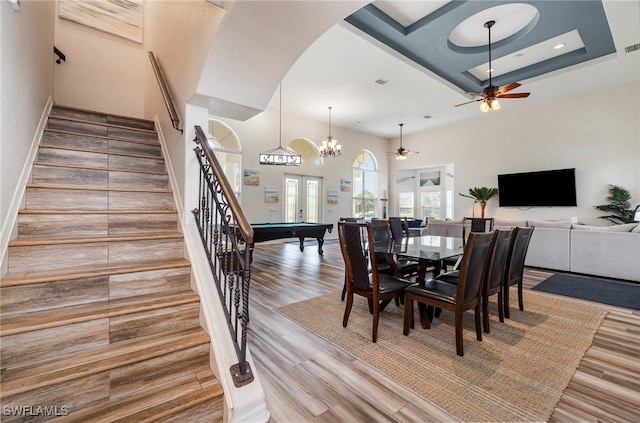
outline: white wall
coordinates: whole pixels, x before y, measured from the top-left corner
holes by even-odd
[[[20,11],[14,12],[6,1],[0,4],[1,33],[0,40],[3,59],[0,63],[0,107],[1,111],[0,128],[0,220],[3,235],[0,241],[0,246],[7,241],[10,223],[15,217],[17,203],[21,197],[23,186],[18,185],[33,144],[38,142],[38,126],[42,115],[53,92],[53,73],[54,61],[53,52],[55,3],[51,2],[21,2]]]
[[[363,149],[369,150],[377,158],[379,169],[379,198],[387,190],[388,172],[388,143],[386,139],[355,132],[332,125],[332,136],[342,144],[342,155],[336,158],[326,158],[323,165],[304,164],[299,167],[275,166],[260,165],[258,158],[260,152],[276,148],[279,144],[280,119],[278,109],[269,109],[244,122],[216,117],[229,125],[238,135],[242,150],[242,167],[260,171],[260,186],[242,185],[241,202],[250,222],[280,222],[284,220],[282,199],[279,203],[264,203],[264,191],[266,186],[280,187],[283,194],[283,173],[301,174],[323,177],[322,203],[323,211],[322,221],[335,224],[339,218],[352,215],[352,192],[340,192],[340,178],[352,180],[352,162],[357,152]],[[322,123],[304,119],[282,112],[282,146],[286,147],[290,141],[300,137],[314,141],[318,146],[329,134],[328,122]],[[327,190],[337,190],[339,194],[338,204],[327,205]],[[382,215],[380,206],[378,215]]]
[[[136,117],[144,117],[144,90],[145,68],[147,59],[145,47],[139,43],[58,17],[56,6],[55,29],[55,46],[66,55],[66,61],[55,68],[55,86],[54,97],[56,104],[121,115]]]
[[[605,203],[608,184],[621,185],[631,192],[633,206],[640,203],[640,90],[639,83],[631,83],[540,106],[534,106],[516,111],[509,111],[508,101],[503,102],[503,107],[499,112],[479,113],[478,119],[421,133],[403,137],[403,143],[406,148],[421,151],[420,155],[402,162],[390,161],[393,168],[392,177],[402,169],[450,163],[455,164],[454,217],[459,218],[471,215],[473,200],[458,196],[459,192],[467,193],[469,188],[477,186],[497,187],[497,174],[566,168],[576,168],[577,207],[536,207],[532,208],[498,207],[497,196],[488,203],[486,215],[504,219],[568,219],[575,216],[582,222],[589,224],[606,225],[607,221],[597,218],[603,214],[593,207]]]
[[[145,47],[154,53],[163,71],[182,121],[181,125],[185,125],[187,104],[195,94],[197,85],[209,47],[224,15],[224,10],[206,1],[197,2],[185,0],[181,1],[145,2]],[[194,146],[191,139],[173,128],[153,70],[145,51],[145,64],[146,79],[144,88],[145,96],[145,116],[149,119],[158,118],[165,138],[167,149],[165,153],[171,157],[172,170],[176,178],[176,187],[180,199],[186,200],[189,196],[186,192],[187,178],[185,162],[189,160]],[[185,203],[185,210],[191,210],[194,206]],[[192,219],[190,214],[182,219]]]

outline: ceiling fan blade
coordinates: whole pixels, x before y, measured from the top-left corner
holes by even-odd
[[[529,96],[531,94],[529,93],[514,93],[510,94],[506,94],[498,95],[497,98],[525,98]]]
[[[504,94],[505,93],[518,87],[522,85],[519,83],[511,83],[501,88],[496,91],[496,95]]]
[[[483,95],[483,93],[477,92],[465,92],[464,94],[471,97],[482,97]]]
[[[472,103],[484,100],[483,98],[479,98],[479,99],[472,100],[467,102],[455,105],[454,107],[456,107]]]

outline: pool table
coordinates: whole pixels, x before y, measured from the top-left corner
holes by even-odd
[[[298,238],[300,243],[300,250],[304,251],[304,238],[316,238],[318,242],[318,252],[321,256],[323,252],[322,248],[326,231],[332,232],[333,224],[304,222],[287,222],[285,223],[252,223],[251,226],[254,232],[254,243],[285,238]]]

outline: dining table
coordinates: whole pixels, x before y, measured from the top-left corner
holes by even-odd
[[[392,240],[375,243],[374,248],[376,253],[382,253],[393,270],[396,276],[403,277],[397,261],[401,259],[418,261],[418,270],[415,282],[422,283],[426,282],[426,275],[428,267],[433,267],[433,277],[439,275],[442,269],[442,260],[462,255],[464,248],[463,238],[428,235],[424,236],[404,237],[400,240]],[[420,320],[422,328],[428,328],[434,316],[434,309],[418,302]]]
[[[396,275],[401,277],[401,273],[397,261],[398,259],[418,261],[419,265],[416,281],[423,282],[426,280],[426,274],[428,267],[434,267],[433,274],[435,278],[442,270],[442,260],[462,255],[464,248],[463,238],[427,235],[424,236],[408,236],[404,237],[400,240],[392,240],[381,242],[376,242],[374,247],[376,253],[384,254],[390,266],[393,268]]]

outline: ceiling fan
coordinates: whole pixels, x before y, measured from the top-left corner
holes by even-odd
[[[527,98],[531,93],[517,93],[505,94],[508,92],[520,86],[522,84],[515,82],[502,87],[494,86],[492,83],[492,75],[493,69],[491,65],[491,28],[495,23],[494,19],[485,23],[484,27],[488,29],[489,63],[489,85],[479,93],[475,92],[466,92],[465,94],[480,98],[475,99],[464,103],[458,104],[455,107],[475,102],[482,101],[480,108],[481,111],[486,112],[491,109],[496,110],[500,110],[500,105],[498,98]]]
[[[399,127],[400,125],[400,146],[395,153],[389,153],[391,154],[395,154],[395,159],[398,160],[405,160],[409,154],[410,153],[415,154],[419,154],[419,152],[413,151],[411,151],[405,148],[403,148],[402,143],[402,128],[404,124],[400,122]]]

